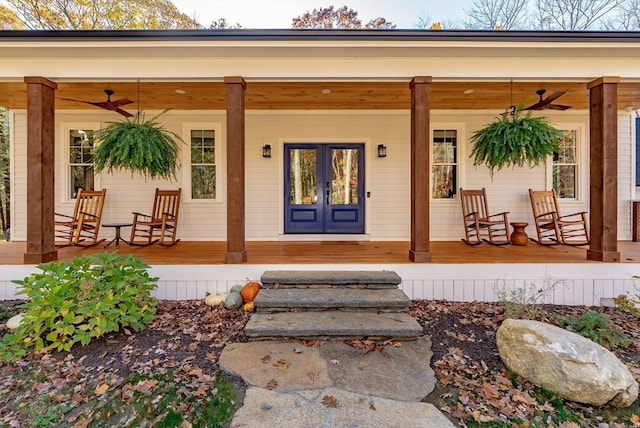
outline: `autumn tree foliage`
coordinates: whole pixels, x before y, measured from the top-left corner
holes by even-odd
[[[293,18],[292,29],[355,29],[359,30],[364,29],[395,29],[396,25],[388,21],[384,17],[379,17],[371,20],[364,25],[358,17],[358,13],[352,9],[345,6],[335,10],[333,5],[326,8],[315,9],[311,12],[307,12],[300,16]]]
[[[170,0],[140,0],[134,1],[110,0],[5,0],[6,7],[0,7],[0,29],[56,30],[113,30],[136,29],[179,29],[202,28],[199,24],[193,19],[179,11]]]

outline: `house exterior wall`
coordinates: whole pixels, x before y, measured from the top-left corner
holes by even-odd
[[[283,148],[285,143],[361,143],[365,144],[366,192],[371,192],[366,201],[365,233],[358,239],[383,240],[410,240],[410,116],[408,111],[246,111],[246,240],[269,240],[288,239],[283,234]],[[163,126],[187,139],[187,124],[210,125],[217,128],[217,162],[220,172],[218,179],[219,201],[190,201],[188,197],[188,157],[182,157],[183,169],[174,181],[146,179],[126,171],[99,174],[95,186],[108,188],[102,223],[131,221],[131,211],[148,212],[151,208],[154,189],[183,187],[184,196],[181,207],[178,234],[182,240],[226,240],[225,180],[227,165],[225,150],[226,121],[224,111],[171,111],[160,118]],[[458,133],[460,175],[457,187],[472,188],[486,187],[491,212],[509,211],[509,221],[527,221],[530,225],[527,231],[531,237],[535,233],[527,188],[543,189],[552,187],[549,167],[504,169],[491,176],[486,167],[472,165],[470,137],[475,131],[492,121],[499,112],[475,111],[431,111],[432,129],[457,129]],[[12,123],[12,241],[26,240],[26,111],[14,111]],[[56,212],[71,213],[74,203],[67,197],[66,130],[75,126],[103,126],[106,121],[118,119],[111,113],[60,111],[56,116]],[[619,117],[618,184],[619,194],[618,237],[623,240],[631,238],[631,204],[635,191],[633,180],[634,166],[631,121],[629,114]],[[588,112],[578,111],[557,113],[544,111],[558,129],[577,129],[579,142],[579,197],[574,201],[561,201],[563,214],[589,210],[588,185]],[[460,206],[457,199],[431,201],[431,240],[458,240],[463,235]],[[377,144],[387,145],[387,158],[376,158]],[[272,158],[261,157],[263,144],[272,145]],[[102,227],[101,236],[112,237],[113,230]],[[146,112],[148,119],[158,112]],[[127,237],[128,229],[123,229],[123,236]]]

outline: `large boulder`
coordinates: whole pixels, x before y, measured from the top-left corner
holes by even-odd
[[[554,392],[562,397],[574,401],[594,405],[610,405],[618,407],[628,407],[638,398],[638,384],[625,365],[612,353],[598,344],[575,333],[541,322],[525,320],[506,319],[498,329],[496,338],[500,357],[508,368],[537,385]]]

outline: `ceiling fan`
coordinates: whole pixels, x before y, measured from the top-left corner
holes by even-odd
[[[540,89],[535,92],[539,97],[539,101],[531,106],[525,108],[524,110],[539,110],[546,109],[565,110],[571,108],[571,106],[564,105],[558,104],[553,104],[553,101],[566,93],[565,91],[560,91],[554,92],[543,100],[543,96],[546,91],[545,89]]]
[[[107,100],[100,102],[93,102],[81,100],[65,98],[61,98],[68,101],[79,102],[92,105],[108,110],[114,111],[126,117],[133,117],[134,115],[120,108],[120,107],[134,102],[126,98],[119,99],[114,101],[111,100],[111,96],[115,92],[109,89],[105,89],[104,91],[107,96]]]

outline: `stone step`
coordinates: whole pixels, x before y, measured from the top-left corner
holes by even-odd
[[[276,270],[274,271],[267,271],[262,275],[261,280],[263,288],[358,288],[374,289],[395,288],[401,283],[401,279],[397,273],[389,271],[312,271]]]
[[[423,335],[422,328],[414,318],[405,313],[380,313],[337,311],[321,311],[319,312],[287,312],[268,314],[256,313],[251,316],[244,329],[246,336],[251,340],[263,340],[281,338],[320,340],[355,338],[392,338],[406,340],[413,340]]]
[[[330,310],[344,310],[382,312],[396,311],[407,312],[411,301],[401,289],[356,289],[348,288],[312,289],[284,288],[282,289],[261,289],[254,302],[257,312],[307,311]]]

